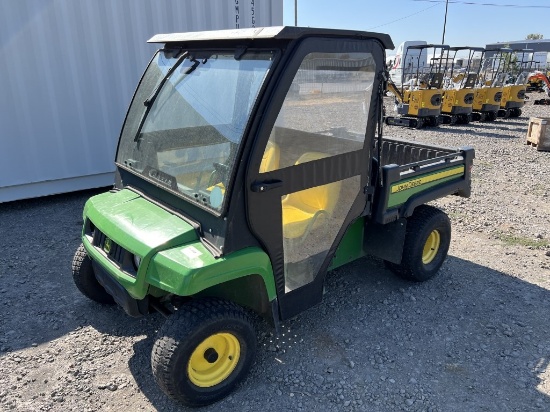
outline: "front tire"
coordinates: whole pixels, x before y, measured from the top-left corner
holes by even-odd
[[[230,302],[213,298],[205,298],[192,301],[180,307],[176,313],[170,317],[159,331],[158,336],[153,348],[151,361],[154,376],[161,389],[169,396],[187,406],[195,407],[211,404],[227,396],[247,374],[254,360],[256,349],[256,335],[251,321],[242,308]]]
[[[412,216],[408,220],[402,259],[400,264],[385,262],[387,267],[391,269],[397,275],[407,280],[419,282],[425,281],[431,279],[438,271],[446,258],[450,244],[451,236],[451,225],[448,216],[440,210],[434,207],[426,205],[422,205],[417,208]]]
[[[94,273],[91,261],[82,243],[80,245],[74,255],[72,263],[72,272],[74,283],[83,295],[92,300],[98,303],[105,304],[113,304],[115,303],[114,299],[103,287],[97,280]]]

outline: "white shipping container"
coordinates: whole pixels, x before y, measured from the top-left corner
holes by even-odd
[[[220,29],[282,25],[283,15],[283,0],[11,0],[0,0],[0,202],[110,185],[113,181],[114,155],[119,133],[131,98],[141,75],[154,50],[160,46],[145,43],[155,34]]]

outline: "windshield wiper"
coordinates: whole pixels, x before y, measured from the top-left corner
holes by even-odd
[[[182,54],[174,64],[168,71],[164,77],[155,88],[151,94],[143,103],[146,107],[146,109],[142,115],[139,122],[137,131],[134,140],[135,142],[139,140],[140,133],[146,118],[155,100],[166,82],[170,77],[173,73],[185,59],[189,54],[187,51]],[[196,67],[194,64],[193,68]]]

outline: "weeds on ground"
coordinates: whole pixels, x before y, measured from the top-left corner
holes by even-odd
[[[518,236],[502,233],[496,236],[507,245],[512,246],[519,246],[532,247],[538,249],[542,249],[550,246],[550,242],[545,239],[534,239],[526,237]]]

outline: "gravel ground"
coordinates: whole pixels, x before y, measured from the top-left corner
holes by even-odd
[[[437,277],[423,284],[408,283],[393,276],[378,259],[365,258],[329,274],[324,302],[283,325],[283,334],[276,338],[269,326],[258,325],[259,353],[250,375],[229,398],[201,410],[270,411],[294,410],[345,411],[510,411],[550,410],[550,152],[540,152],[524,143],[529,116],[550,117],[550,107],[527,105],[521,118],[487,123],[419,130],[386,127],[385,134],[451,147],[471,145],[477,148],[471,199],[451,197],[434,202],[448,213],[453,222],[453,238],[448,258]],[[151,373],[150,355],[156,333],[164,320],[158,314],[137,320],[129,317],[116,307],[103,307],[84,298],[72,283],[70,262],[79,242],[83,202],[96,192],[88,191],[0,205],[0,314],[0,410],[39,411],[186,410],[168,399],[155,384]]]

